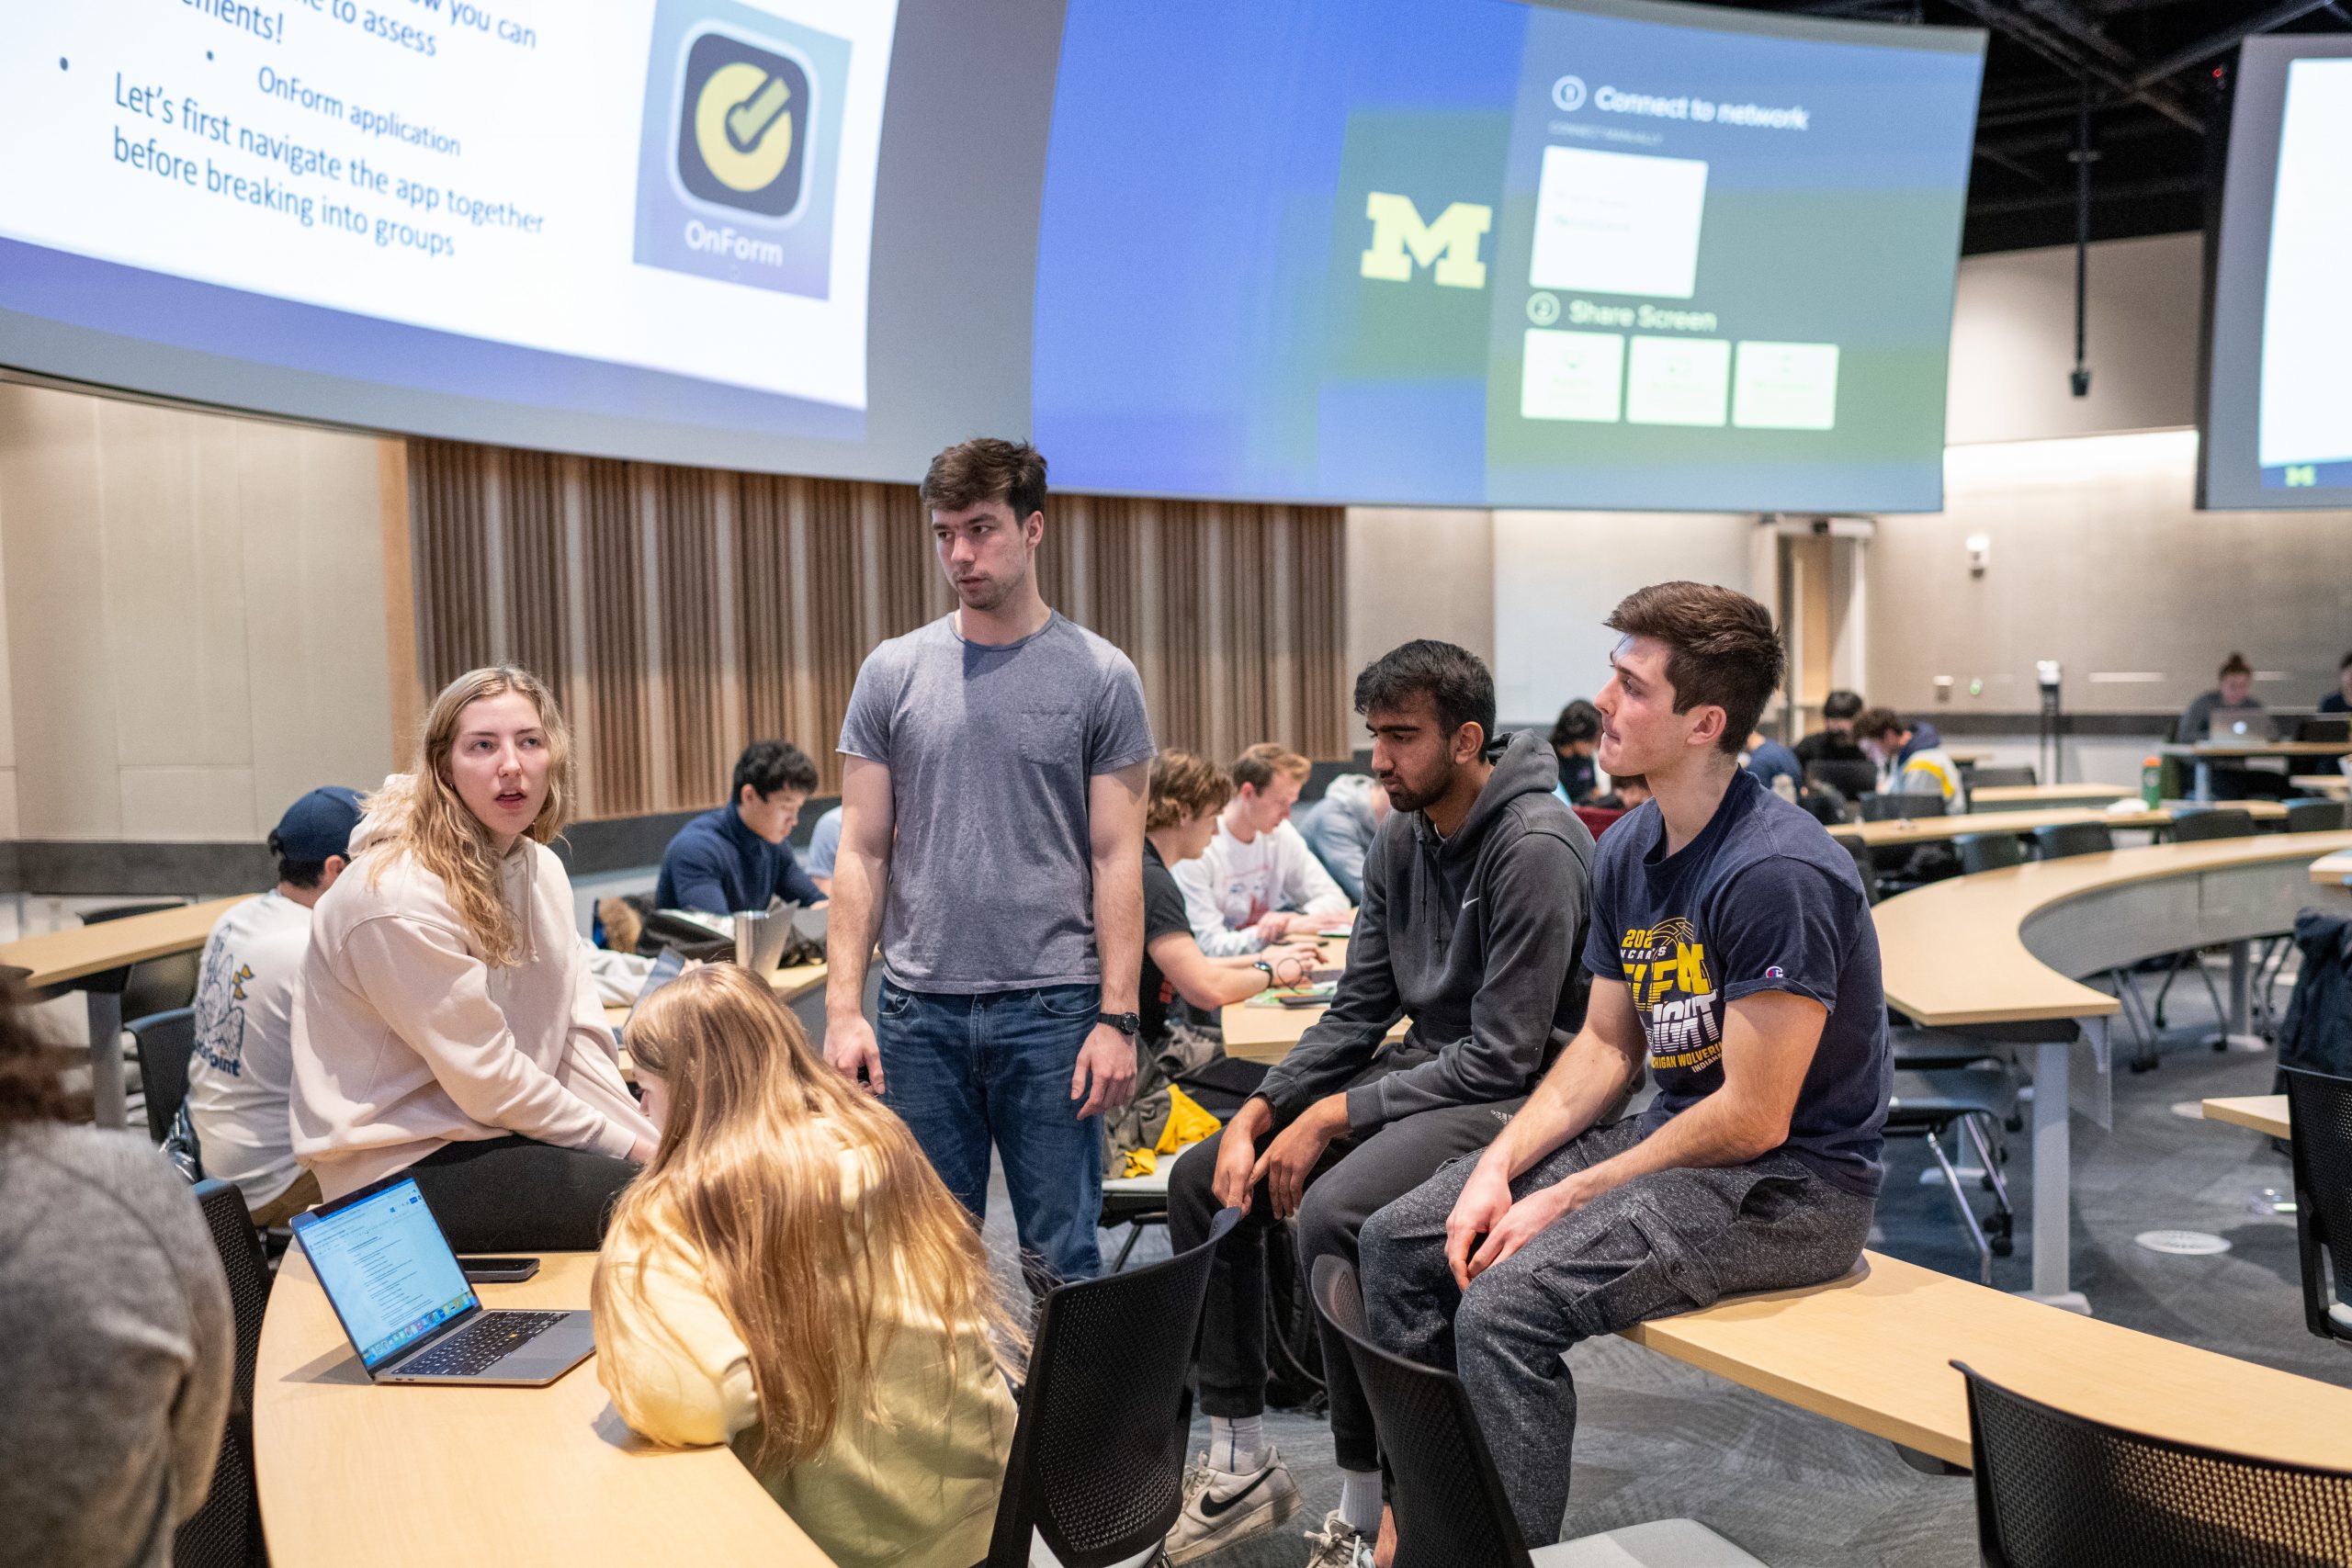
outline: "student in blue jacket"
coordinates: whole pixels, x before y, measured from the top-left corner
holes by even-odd
[[[664,852],[655,895],[656,907],[723,914],[766,909],[772,896],[808,907],[824,901],[826,896],[808,875],[786,840],[819,779],[814,764],[800,749],[783,741],[761,740],[747,747],[735,765],[731,803],[692,818],[679,831]]]

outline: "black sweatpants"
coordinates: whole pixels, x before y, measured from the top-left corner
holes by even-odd
[[[463,1254],[500,1254],[597,1250],[620,1192],[641,1169],[632,1161],[553,1145],[512,1134],[490,1140],[451,1143],[407,1168],[455,1251]]]
[[[1522,1099],[1419,1112],[1330,1145],[1310,1177],[1298,1216],[1300,1266],[1310,1279],[1315,1258],[1329,1254],[1357,1263],[1358,1233],[1368,1216],[1419,1186],[1449,1159],[1484,1150],[1523,1102]],[[1213,1261],[1197,1360],[1202,1408],[1206,1415],[1232,1419],[1262,1414],[1268,1372],[1266,1234],[1274,1224],[1268,1187],[1261,1181],[1252,1193],[1249,1212],[1218,1249]],[[1342,1342],[1324,1329],[1324,1369],[1337,1461],[1343,1469],[1363,1472],[1379,1468],[1373,1420]],[[1171,1246],[1179,1252],[1204,1242],[1220,1206],[1211,1188],[1222,1132],[1188,1149],[1175,1165],[1170,1181],[1169,1222]]]

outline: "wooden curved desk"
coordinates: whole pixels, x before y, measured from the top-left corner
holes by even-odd
[[[266,1545],[277,1568],[392,1568],[466,1562],[537,1562],[639,1568],[663,1562],[757,1563],[763,1568],[831,1568],[831,1562],[729,1450],[661,1450],[629,1434],[597,1382],[593,1359],[546,1389],[375,1386],[368,1381],[299,1248],[280,1267],[263,1328],[254,1400],[255,1461]],[[488,1306],[586,1307],[594,1255],[552,1253],[531,1282],[481,1287]]]
[[[2099,805],[2139,793],[2137,787],[2086,783],[2067,784],[1991,785],[1970,792],[1969,799],[1975,810],[2022,809],[2075,804]]]
[[[2115,998],[2075,979],[2164,953],[2230,942],[2233,1032],[2245,1030],[2248,942],[2291,929],[2298,910],[2313,900],[2313,862],[2324,854],[2352,851],[2352,832],[2327,832],[2160,845],[2041,862],[1942,881],[1884,901],[1874,908],[1887,1002],[1926,1027],[1986,1033],[2034,1047],[2033,1295],[2082,1311],[2088,1306],[2071,1287],[2067,1236],[2071,1193],[2068,1114],[2075,1099],[2074,1048],[2086,1043],[2098,1069],[2079,1087],[2103,1117],[2108,1089],[2105,1020],[2120,1009]]]

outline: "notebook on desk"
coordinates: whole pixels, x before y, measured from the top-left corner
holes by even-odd
[[[588,1310],[485,1310],[412,1177],[397,1174],[292,1220],[294,1234],[365,1368],[373,1382],[541,1386],[554,1382],[594,1352],[593,1320]]]

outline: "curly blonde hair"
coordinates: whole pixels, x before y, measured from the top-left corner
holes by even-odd
[[[371,844],[365,851],[372,886],[397,855],[406,854],[440,878],[490,968],[516,964],[518,939],[514,917],[503,897],[499,874],[500,856],[489,831],[458,795],[448,771],[462,713],[471,703],[513,693],[526,697],[536,708],[549,753],[547,798],[524,836],[542,845],[552,840],[565,825],[573,795],[570,733],[551,694],[540,678],[517,667],[500,665],[469,671],[444,687],[428,710],[413,766],[407,774],[395,775],[362,803],[370,816],[380,816],[388,831],[379,842],[390,852],[377,856]]]

